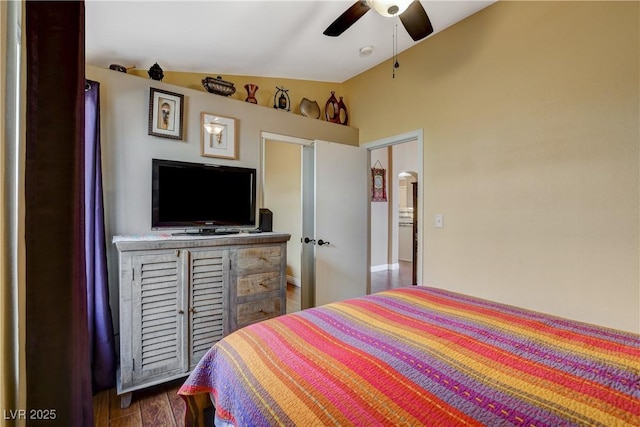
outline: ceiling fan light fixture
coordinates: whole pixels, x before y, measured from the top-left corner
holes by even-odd
[[[403,13],[409,6],[414,0],[366,0],[367,5],[376,11],[376,12],[385,17],[392,17]]]

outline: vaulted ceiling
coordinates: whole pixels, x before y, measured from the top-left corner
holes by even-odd
[[[416,44],[409,36],[397,17],[383,17],[373,10],[369,11],[350,28],[338,37],[329,37],[322,34],[326,27],[355,2],[351,1],[317,1],[309,0],[287,1],[220,1],[119,1],[87,0],[85,4],[86,14],[86,63],[100,67],[107,67],[112,63],[146,70],[156,62],[165,70],[175,71],[288,78],[332,82],[342,82],[392,57],[396,42],[399,53]],[[434,33],[417,43],[428,42],[429,37],[488,6],[495,1],[421,1],[434,27]],[[362,49],[371,50],[369,55],[360,54]]]

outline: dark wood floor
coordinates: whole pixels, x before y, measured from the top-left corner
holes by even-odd
[[[387,270],[371,273],[371,293],[378,292],[399,287],[412,285],[412,263],[407,261],[399,261],[399,269],[393,270]]]
[[[94,427],[144,427],[159,426],[176,427],[184,425],[185,405],[183,401],[177,394],[178,389],[184,381],[184,378],[165,384],[139,391],[133,393],[132,402],[129,408],[120,409],[120,400],[115,389],[102,391],[93,397]],[[371,293],[411,284],[411,263],[401,262],[399,270],[393,270],[371,273]],[[287,291],[287,313],[295,312],[300,310],[300,288],[289,284]]]
[[[181,397],[176,394],[185,379],[180,379],[169,383],[134,392],[131,405],[124,409],[120,409],[120,399],[117,395],[115,389],[102,391],[95,395],[93,400],[94,422],[94,427],[132,427],[149,426],[178,427],[184,425],[185,409],[185,404]]]

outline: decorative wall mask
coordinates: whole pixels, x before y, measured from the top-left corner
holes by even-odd
[[[164,74],[162,68],[157,64],[159,63],[155,63],[148,71],[148,74],[151,79],[159,81],[162,81]]]

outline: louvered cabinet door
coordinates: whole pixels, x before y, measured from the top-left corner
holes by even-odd
[[[209,250],[195,251],[191,250],[189,258],[189,282],[190,286],[189,295],[189,360],[190,370],[194,367],[209,348],[224,336],[227,313],[227,301],[230,264],[229,259],[229,250]]]
[[[187,370],[186,361],[183,349],[186,341],[184,336],[185,322],[184,286],[182,286],[183,260],[179,251],[171,251],[171,253],[135,256],[132,260],[133,266],[133,275],[131,300],[132,314],[131,322],[133,367],[133,384],[143,383],[154,378],[164,378]]]

